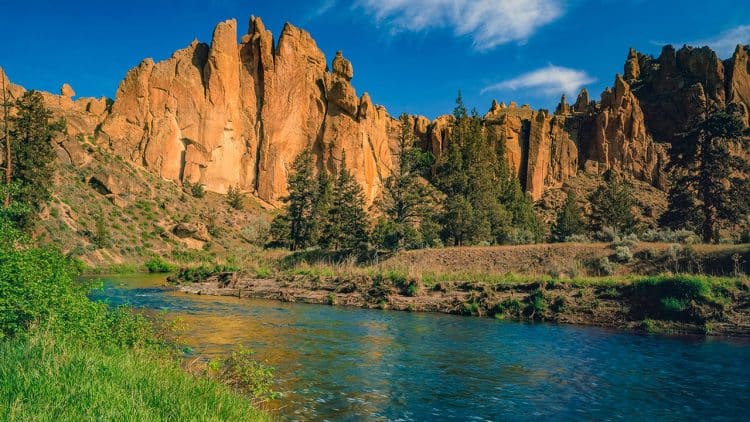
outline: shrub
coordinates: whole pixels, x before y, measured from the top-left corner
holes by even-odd
[[[633,254],[627,246],[616,246],[614,257],[616,261],[622,263],[626,263],[630,262],[633,258]]]
[[[595,233],[594,238],[599,241],[606,242],[614,242],[619,240],[619,236],[618,236],[616,231],[613,227],[603,226],[599,231]]]
[[[195,198],[203,198],[205,195],[205,190],[203,185],[198,182],[193,184],[186,180],[183,184],[185,189]]]
[[[616,267],[609,259],[608,257],[601,257],[594,262],[594,270],[600,275],[610,275],[614,274]]]
[[[527,304],[526,313],[532,318],[542,318],[547,311],[548,305],[544,290],[540,289],[536,289],[532,294],[527,297]]]
[[[226,196],[227,203],[230,207],[236,210],[242,210],[244,207],[244,196],[240,190],[238,185],[237,187],[234,186],[230,186]]]
[[[278,395],[272,390],[274,369],[254,359],[254,352],[246,348],[242,347],[231,353],[227,358],[217,362],[212,366],[217,369],[215,375],[220,381],[228,385],[238,391],[248,395],[255,406],[269,399],[275,398]]]
[[[167,273],[175,271],[175,267],[158,256],[155,256],[146,262],[145,265],[149,273]]]
[[[496,314],[503,314],[507,313],[517,317],[522,313],[523,307],[522,303],[517,299],[506,299],[496,305],[494,310]]]

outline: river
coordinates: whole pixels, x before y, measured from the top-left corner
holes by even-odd
[[[597,328],[547,324],[526,324],[479,318],[283,303],[271,301],[188,295],[164,287],[164,276],[104,276],[104,289],[92,295],[111,304],[165,311],[168,318],[179,319],[185,327],[183,339],[196,355],[208,358],[221,356],[239,344],[255,349],[257,359],[275,367],[276,390],[284,394],[271,410],[282,419],[319,420],[511,420],[540,418],[604,420],[625,419],[673,420],[696,419],[743,419],[750,411],[750,341],[739,339],[707,338],[626,333]]]

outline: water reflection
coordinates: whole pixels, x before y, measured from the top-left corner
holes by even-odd
[[[198,353],[209,358],[222,354],[240,343],[257,351],[257,358],[276,367],[277,389],[285,394],[279,414],[292,419],[530,419],[548,417],[559,419],[665,419],[730,417],[739,419],[750,406],[750,345],[744,341],[637,335],[592,328],[538,324],[534,325],[441,315],[388,312],[254,300],[188,295],[164,289],[162,277],[119,278],[108,280],[96,297],[114,304],[128,303],[135,306],[168,311],[168,316],[180,318],[188,327],[183,339]]]

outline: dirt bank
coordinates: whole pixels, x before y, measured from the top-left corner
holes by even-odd
[[[209,277],[205,282],[180,284],[180,291],[195,294],[257,298],[285,301],[421,312],[437,312],[521,320],[593,325],[624,329],[717,335],[750,336],[750,282],[746,279],[713,278],[692,276],[660,276],[633,278],[606,278],[573,280],[529,279],[488,282],[450,281],[426,285],[417,280],[389,274],[339,276],[303,275],[285,275],[269,279],[241,273],[223,273]]]

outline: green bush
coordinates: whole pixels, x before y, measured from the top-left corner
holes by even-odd
[[[171,264],[159,256],[155,256],[146,262],[145,265],[149,273],[167,273],[175,271],[175,267]]]
[[[272,389],[273,383],[273,368],[255,360],[253,356],[255,352],[246,348],[242,347],[233,352],[225,359],[218,361],[213,365],[216,370],[216,376],[223,383],[228,385],[238,391],[249,396],[254,404],[259,404],[269,399],[274,399],[277,395]]]
[[[23,335],[36,326],[51,332],[72,337],[95,344],[131,345],[153,341],[150,331],[150,323],[141,316],[125,310],[109,310],[105,304],[89,301],[87,294],[92,286],[74,282],[74,277],[78,275],[78,266],[54,249],[20,247],[16,249],[0,248],[0,338]]]

